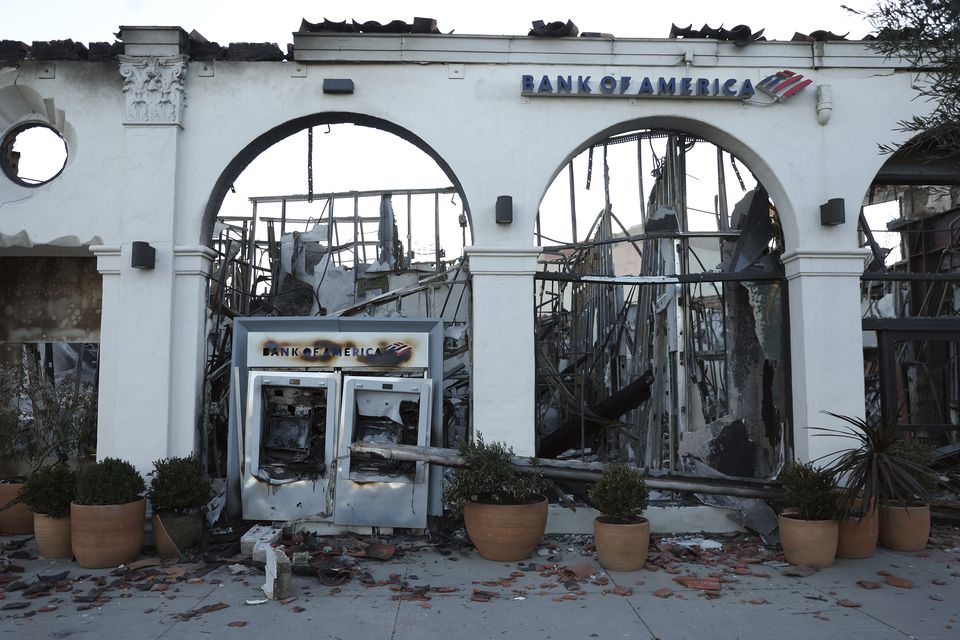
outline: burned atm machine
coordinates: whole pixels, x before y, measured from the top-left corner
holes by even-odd
[[[228,476],[230,512],[247,520],[296,521],[304,528],[371,527],[426,528],[427,516],[441,514],[440,471],[422,462],[396,461],[352,455],[350,445],[355,442],[394,443],[427,446],[442,439],[442,321],[433,319],[253,317],[234,320]]]

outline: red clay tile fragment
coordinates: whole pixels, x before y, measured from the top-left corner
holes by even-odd
[[[479,602],[489,602],[492,598],[497,597],[496,593],[474,589],[471,598],[472,601]]]
[[[871,590],[881,588],[882,584],[878,582],[869,581],[865,580],[860,580],[856,582],[860,586],[865,589]]]
[[[653,595],[660,598],[668,598],[672,596],[674,592],[668,588],[660,588],[653,592]]]
[[[743,602],[754,605],[759,605],[766,604],[769,602],[762,598],[754,598],[752,599],[746,600]]]
[[[911,589],[913,585],[912,581],[907,579],[892,575],[886,575],[886,582],[890,585],[898,588]]]
[[[817,570],[815,568],[803,565],[795,565],[797,566],[792,566],[781,569],[781,574],[785,576],[804,578],[814,574]]]
[[[942,579],[933,579],[931,583],[938,586],[942,586],[946,585],[946,581]]]
[[[233,621],[227,624],[228,627],[233,627],[237,628],[246,626],[248,623],[245,621]]]
[[[570,565],[563,567],[564,570],[570,573],[578,579],[583,580],[598,572],[592,563],[588,561],[584,561],[575,565]]]
[[[857,608],[861,607],[861,603],[857,602],[847,599],[842,599],[837,601],[837,604],[843,607],[852,608]]]
[[[299,606],[295,606],[291,608],[290,607],[290,611],[294,613],[301,613],[306,610],[305,609],[304,607]]]
[[[632,594],[632,589],[621,585],[616,585],[612,592],[613,594],[626,597]]]
[[[720,591],[720,581],[716,578],[692,576],[679,576],[672,579],[675,581],[689,588],[708,591]]]

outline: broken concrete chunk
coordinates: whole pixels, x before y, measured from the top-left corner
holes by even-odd
[[[265,542],[269,544],[273,544],[278,542],[282,535],[282,529],[278,528],[259,525],[253,527],[244,534],[241,539],[241,554],[252,558],[255,546],[259,542]]]
[[[256,562],[266,562],[267,553],[274,548],[272,543],[264,541],[258,541],[253,548],[252,560]]]
[[[290,596],[292,576],[292,563],[281,548],[271,548],[266,552],[265,569],[265,582],[262,588],[266,596],[271,599],[281,600]]]

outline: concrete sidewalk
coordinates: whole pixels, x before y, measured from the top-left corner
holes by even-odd
[[[264,599],[262,570],[235,576],[226,565],[187,581],[198,565],[149,568],[160,573],[138,582],[111,576],[110,570],[85,570],[72,562],[13,557],[9,562],[24,569],[14,577],[10,568],[2,575],[8,590],[13,578],[30,586],[44,576],[70,571],[68,579],[32,600],[23,590],[6,591],[0,601],[0,638],[125,638],[309,638],[397,640],[427,638],[661,638],[667,640],[718,638],[826,639],[831,638],[960,638],[960,536],[954,528],[938,547],[916,555],[879,550],[868,560],[844,560],[806,577],[789,577],[776,559],[746,564],[725,558],[708,563],[690,553],[660,564],[665,568],[628,573],[602,572],[592,556],[589,538],[555,538],[527,563],[497,563],[484,560],[471,550],[443,550],[404,542],[394,559],[383,562],[357,558],[353,578],[338,587],[325,586],[315,577],[293,576],[292,600],[247,604]],[[708,578],[723,575],[719,591],[704,591],[679,584],[674,578],[693,575]],[[98,602],[76,602],[89,598],[99,579],[105,588]],[[879,584],[871,590],[857,584],[860,580]],[[35,556],[32,540],[23,549]],[[558,568],[574,567],[578,576]],[[910,589],[896,577],[912,582]],[[732,539],[716,537],[729,546]],[[594,566],[585,572],[585,560]]]

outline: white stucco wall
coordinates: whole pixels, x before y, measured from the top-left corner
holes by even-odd
[[[475,245],[468,253],[474,268],[474,428],[488,438],[508,441],[520,454],[533,452],[534,405],[532,284],[534,218],[543,194],[564,163],[593,140],[640,127],[676,127],[709,139],[737,155],[757,174],[779,209],[787,247],[796,453],[803,459],[826,451],[827,439],[811,439],[804,427],[817,423],[820,408],[853,415],[863,414],[862,365],[858,284],[863,258],[856,241],[856,215],[863,195],[883,161],[876,142],[896,140],[896,122],[930,105],[916,101],[910,75],[856,43],[754,43],[742,49],[728,43],[662,40],[537,40],[525,38],[458,36],[314,36],[297,38],[297,62],[189,62],[183,84],[187,107],[180,126],[124,124],[122,84],[116,62],[25,62],[19,69],[0,71],[0,105],[15,92],[29,97],[40,115],[47,99],[63,112],[71,160],[61,176],[47,185],[27,190],[0,177],[0,252],[26,249],[56,253],[65,244],[96,245],[104,280],[103,343],[99,456],[120,455],[144,469],[159,456],[185,453],[193,448],[202,351],[202,275],[207,263],[202,234],[212,192],[227,167],[254,139],[293,119],[319,114],[348,113],[379,118],[410,132],[446,162],[469,205]],[[786,102],[767,106],[703,99],[544,98],[521,96],[521,75],[614,75],[761,79],[787,67],[815,83]],[[133,240],[148,240],[157,250],[157,267],[151,272],[130,269],[128,251]],[[826,228],[819,223],[819,204],[837,196],[846,200],[846,224]],[[815,86],[830,84],[834,109],[826,126],[817,124]],[[494,201],[501,194],[513,196],[514,222],[508,226],[494,223]],[[353,95],[324,95],[323,78],[351,78],[356,86]],[[11,121],[0,117],[0,130],[37,114],[21,113]],[[40,78],[42,68],[55,65],[54,78]]]

